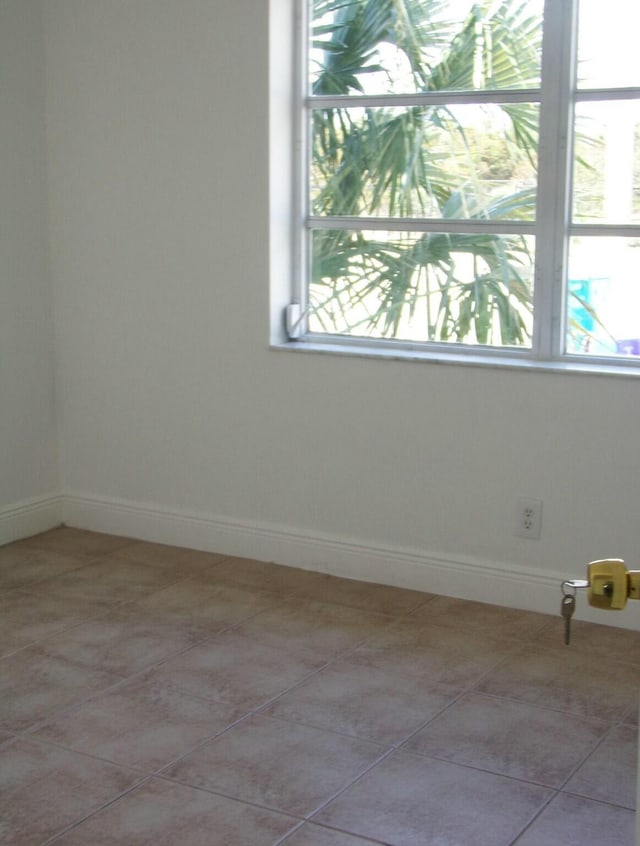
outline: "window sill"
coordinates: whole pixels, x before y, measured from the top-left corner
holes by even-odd
[[[405,344],[399,345],[376,344],[369,341],[365,343],[355,341],[349,342],[301,340],[270,344],[270,350],[286,352],[344,356],[391,361],[422,362],[438,365],[450,365],[564,374],[619,377],[640,379],[640,363],[621,364],[590,360],[586,361],[568,357],[557,361],[536,359],[515,353],[495,353],[451,352],[444,350],[426,350]]]

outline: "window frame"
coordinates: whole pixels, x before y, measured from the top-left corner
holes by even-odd
[[[569,238],[573,235],[620,236],[640,237],[640,225],[581,224],[571,221],[573,142],[573,117],[576,104],[590,101],[640,99],[640,88],[579,89],[576,84],[577,19],[579,0],[545,0],[541,79],[540,88],[478,91],[442,91],[411,95],[359,95],[315,96],[308,93],[308,21],[309,0],[294,0],[293,91],[294,108],[292,230],[292,281],[293,295],[285,315],[287,348],[392,358],[422,359],[429,361],[640,376],[640,358],[569,353],[565,350],[567,301],[567,262]],[[314,216],[308,212],[308,176],[310,164],[310,115],[314,108],[346,106],[400,106],[473,103],[510,103],[514,102],[538,103],[540,107],[538,162],[538,187],[535,222],[519,221],[515,227],[508,221],[488,221],[365,217],[347,218]],[[309,332],[306,319],[310,231],[337,227],[376,230],[516,233],[535,235],[533,330],[530,348],[488,346],[436,341],[412,341]]]

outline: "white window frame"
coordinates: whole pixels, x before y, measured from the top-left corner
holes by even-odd
[[[640,377],[640,359],[565,353],[564,349],[567,246],[571,235],[623,236],[640,238],[640,225],[576,224],[570,222],[573,109],[576,103],[598,100],[640,99],[640,88],[576,89],[575,78],[578,0],[546,0],[541,88],[493,92],[438,92],[405,97],[396,95],[319,97],[308,95],[307,31],[308,0],[293,0],[295,11],[292,98],[294,103],[291,243],[292,249],[291,300],[284,313],[285,339],[280,348],[393,358],[423,359],[429,361],[515,367],[538,370],[591,372]],[[371,105],[432,105],[439,102],[454,103],[521,102],[540,103],[540,116],[538,197],[535,222],[518,222],[515,228],[502,221],[416,220],[358,217],[358,228],[410,231],[483,232],[533,234],[536,238],[532,345],[527,348],[504,348],[443,342],[414,342],[310,333],[306,323],[308,268],[308,235],[312,228],[341,226],[353,229],[354,218],[320,218],[308,214],[307,181],[309,158],[308,116],[314,107]]]

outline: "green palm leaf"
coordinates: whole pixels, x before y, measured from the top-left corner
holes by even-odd
[[[315,109],[312,120],[312,212],[324,216],[438,217],[455,220],[533,220],[535,205],[535,185],[526,184],[537,159],[538,115],[534,104],[518,103],[503,106],[504,134],[489,140],[499,173],[513,171],[513,189],[483,175],[478,143],[484,130],[465,127],[455,109],[440,107]],[[526,344],[530,339],[532,302],[530,244],[521,236],[425,233],[420,236],[323,230],[314,232],[311,271],[312,325],[319,331],[397,338],[407,321],[425,319],[428,339],[477,343]],[[394,49],[409,70],[404,78],[409,91],[538,87],[540,72],[540,14],[530,10],[540,4],[519,0],[474,3],[466,20],[447,19],[451,4],[436,0],[313,0],[313,61],[317,64],[312,94],[346,95],[365,91],[367,79],[390,73],[385,56]],[[442,137],[450,140],[449,148],[443,148]]]

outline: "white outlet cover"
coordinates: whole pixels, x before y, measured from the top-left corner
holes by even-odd
[[[541,536],[542,522],[542,500],[538,499],[520,497],[517,501],[516,508],[514,536],[530,539],[539,539]]]

